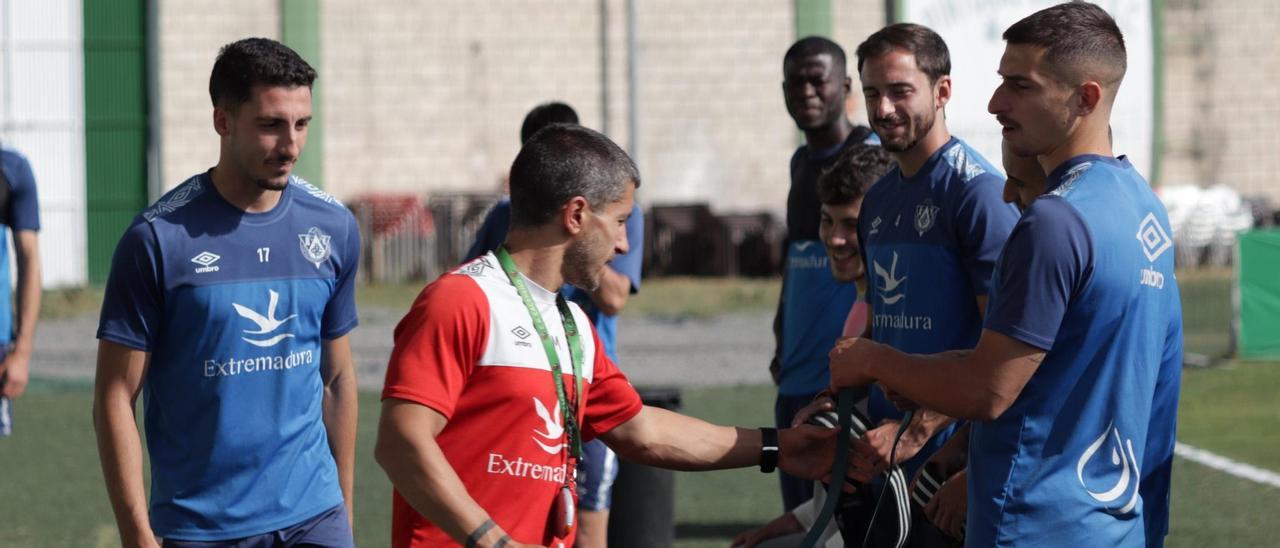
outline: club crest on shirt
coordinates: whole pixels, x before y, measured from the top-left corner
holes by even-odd
[[[318,270],[321,264],[329,258],[331,254],[331,237],[315,227],[311,227],[305,234],[299,234],[299,244],[300,250],[305,259],[315,265]]]
[[[940,208],[932,204],[931,198],[927,198],[923,204],[917,205],[915,215],[915,227],[919,235],[922,236],[934,226],[937,214]]]

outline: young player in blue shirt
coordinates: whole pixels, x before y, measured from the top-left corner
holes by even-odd
[[[1045,194],[1031,202],[1008,240],[992,281],[992,296],[982,338],[967,357],[907,355],[867,339],[844,339],[831,354],[834,386],[862,386],[876,381],[907,401],[973,421],[969,453],[967,544],[971,546],[1055,545],[1124,546],[1161,545],[1167,526],[1169,467],[1171,463],[1181,349],[1181,314],[1167,212],[1145,181],[1126,160],[1113,157],[1108,133],[1110,114],[1127,62],[1122,35],[1111,16],[1095,5],[1076,1],[1041,10],[1014,24],[1003,34],[1008,46],[998,68],[1003,80],[989,104],[1013,153],[1035,156],[1048,176]]]
[[[796,41],[784,54],[782,91],[788,113],[804,136],[805,143],[796,149],[790,160],[790,182],[786,210],[787,235],[783,244],[783,285],[774,321],[775,349],[768,368],[779,392],[775,401],[775,420],[778,427],[790,426],[797,412],[825,388],[829,378],[825,353],[838,338],[848,312],[857,298],[857,287],[847,280],[835,280],[830,274],[829,260],[820,236],[820,208],[817,187],[819,176],[834,165],[842,152],[853,145],[878,143],[876,136],[868,127],[851,123],[846,111],[852,81],[847,72],[846,54],[838,44],[826,38],[811,36]],[[813,496],[812,483],[786,474],[779,474],[784,510],[789,511]]]
[[[23,155],[11,149],[0,147],[0,226],[1,241],[4,227],[8,227],[13,239],[14,262],[10,260],[8,246],[0,241],[0,437],[10,435],[12,427],[11,414],[11,400],[19,397],[24,393],[29,377],[29,364],[34,342],[34,333],[39,313],[41,294],[40,258],[38,240],[40,222],[36,183],[31,165]],[[13,300],[16,305],[16,315],[10,304],[10,263],[17,267],[16,293]]]
[[[101,315],[94,413],[102,468],[124,546],[155,546],[159,535],[166,546],[283,545],[352,546],[351,510],[357,401],[348,333],[355,327],[354,280],[359,257],[359,234],[353,215],[335,199],[290,173],[304,147],[311,118],[311,87],[316,72],[292,50],[272,40],[253,38],[226,45],[218,55],[210,80],[214,127],[222,141],[217,165],[177,186],[135,219],[116,248]],[[152,488],[149,509],[144,492],[141,450],[134,414],[135,398],[143,394]]]

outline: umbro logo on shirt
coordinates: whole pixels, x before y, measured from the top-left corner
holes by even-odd
[[[517,326],[511,330],[511,333],[522,340],[515,341],[515,346],[532,347],[531,343],[523,341],[532,335],[527,329],[522,326]]]
[[[219,268],[215,263],[222,257],[209,251],[204,251],[189,260],[199,266],[194,269],[196,273],[218,272]]]
[[[1149,262],[1153,263],[1174,244],[1154,214],[1149,212],[1141,222],[1136,236],[1142,246],[1142,250]],[[1141,270],[1141,285],[1147,286],[1163,290],[1164,284],[1164,275],[1152,265]]]
[[[1149,212],[1141,222],[1136,237],[1141,242],[1143,251],[1149,262],[1154,262],[1167,250],[1173,245],[1172,240],[1163,228],[1154,214]]]

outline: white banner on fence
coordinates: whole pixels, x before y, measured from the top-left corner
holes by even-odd
[[[1001,35],[1011,24],[1036,11],[1061,2],[1053,0],[898,0],[898,20],[922,24],[939,33],[948,45],[952,64],[953,96],[946,109],[948,127],[952,133],[976,148],[996,165],[1000,165],[1000,127],[987,111],[987,103],[1000,80],[996,71],[1005,46]],[[1144,176],[1151,177],[1155,98],[1154,65],[1154,43],[1151,0],[1093,0],[1115,18],[1124,35],[1128,54],[1127,70],[1112,116],[1116,154],[1126,154]]]

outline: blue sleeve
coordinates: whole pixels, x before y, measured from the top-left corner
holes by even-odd
[[[1033,202],[1011,233],[997,267],[985,322],[985,327],[1044,350],[1052,347],[1070,300],[1085,281],[1092,264],[1092,247],[1090,235],[1083,219],[1070,203],[1054,196],[1044,196]]]
[[[359,323],[355,299],[356,276],[361,255],[359,230],[354,216],[347,211],[348,225],[346,239],[334,292],[326,306],[322,319],[321,334],[322,339],[331,340],[339,338],[351,331]]]
[[[996,262],[1019,216],[1015,207],[1003,201],[1003,181],[993,174],[979,175],[962,187],[959,205],[954,214],[953,226],[961,249],[963,265],[976,296],[990,295],[991,276]]]
[[[36,183],[32,169],[26,158],[20,154],[10,151],[6,151],[4,165],[6,177],[10,186],[9,211],[8,219],[12,230],[31,230],[38,231],[40,227],[40,222]]]
[[[631,283],[630,293],[634,294],[638,292],[641,284],[642,266],[644,250],[644,219],[640,206],[636,203],[626,223],[627,236],[629,251],[625,254],[615,256],[610,263],[610,267],[615,271],[627,277]]]
[[[504,199],[497,202],[490,210],[475,235],[475,240],[465,256],[463,262],[469,261],[484,254],[497,249],[505,240],[510,227],[510,204],[509,200]]]
[[[1148,547],[1160,547],[1169,531],[1169,520],[1171,481],[1176,433],[1177,408],[1180,392],[1180,384],[1183,360],[1183,340],[1181,306],[1178,299],[1172,299],[1174,309],[1166,335],[1163,354],[1155,389],[1142,470],[1143,474],[1140,486],[1144,507],[1142,512]]]
[[[161,327],[163,304],[163,288],[159,245],[151,225],[138,219],[125,233],[119,242],[114,253],[104,295],[97,338],[148,352],[152,350]]]

